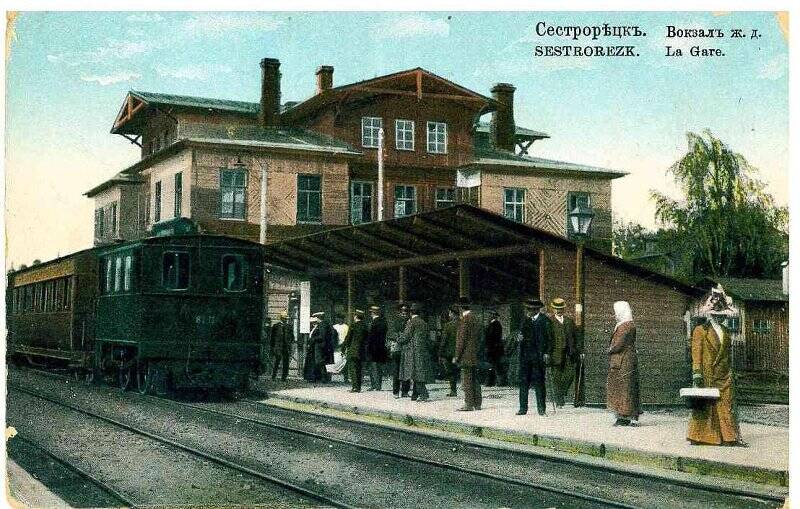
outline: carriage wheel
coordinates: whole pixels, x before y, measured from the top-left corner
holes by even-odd
[[[144,395],[152,392],[152,382],[154,373],[151,364],[146,362],[138,362],[137,365],[136,372],[137,392]]]
[[[121,391],[127,391],[130,387],[132,382],[133,376],[132,369],[130,368],[120,367],[118,374],[118,383]]]

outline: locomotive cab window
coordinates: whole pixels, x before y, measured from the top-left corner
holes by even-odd
[[[190,267],[189,254],[185,252],[165,252],[163,256],[162,273],[162,283],[164,288],[174,290],[182,290],[187,289],[189,285]]]
[[[245,290],[246,272],[246,262],[241,256],[233,255],[224,255],[222,259],[223,290],[232,292]]]

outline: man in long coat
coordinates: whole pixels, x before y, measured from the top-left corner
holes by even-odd
[[[738,314],[730,304],[732,300],[724,294],[724,289],[718,287],[713,289],[700,312],[707,317],[705,323],[696,326],[692,332],[691,344],[693,383],[694,387],[705,387],[718,388],[721,397],[715,401],[693,409],[686,438],[694,445],[700,444],[719,445],[746,445],[741,438],[736,412],[734,388],[731,363],[731,342],[728,330],[719,323],[721,317]]]
[[[392,387],[394,398],[409,397],[410,381],[401,379],[400,377],[403,354],[403,349],[399,342],[399,338],[403,331],[409,318],[409,309],[407,305],[403,304],[398,308],[398,320],[393,322],[390,340],[390,354],[392,369]]]
[[[569,317],[564,315],[565,301],[558,297],[551,301],[550,305],[553,314],[550,321],[553,333],[553,344],[551,358],[551,371],[553,384],[555,405],[560,408],[564,405],[566,394],[576,377],[577,364],[580,359],[577,352],[575,322]]]
[[[462,313],[458,323],[455,352],[453,363],[460,366],[462,373],[462,387],[465,397],[465,404],[459,411],[466,411],[481,410],[482,396],[480,383],[477,377],[478,353],[481,336],[481,323],[477,316],[473,313],[468,298],[459,298],[459,305]]]
[[[487,360],[490,365],[486,385],[489,387],[497,385],[503,386],[507,384],[506,377],[505,354],[505,349],[503,341],[503,330],[502,325],[499,320],[497,311],[493,309],[488,312],[491,319],[485,330],[485,338],[486,354]]]
[[[306,355],[304,365],[304,378],[309,381],[314,382],[319,381],[322,377],[321,369],[324,370],[324,359],[323,352],[324,336],[319,313],[316,313],[310,317],[310,323],[311,329],[308,336],[306,347]]]
[[[363,376],[362,361],[365,356],[366,342],[366,330],[363,320],[364,316],[364,312],[360,310],[355,310],[353,314],[353,321],[349,328],[346,336],[342,345],[342,349],[346,357],[352,386],[350,392],[360,392]]]
[[[448,316],[449,320],[443,325],[441,341],[439,345],[438,356],[450,386],[450,391],[447,397],[455,397],[457,392],[458,366],[452,362],[455,355],[456,339],[459,320],[458,321],[459,310],[455,307],[451,307],[448,311]]]
[[[607,407],[616,413],[615,426],[630,426],[632,421],[636,421],[641,413],[639,386],[638,360],[635,345],[636,331],[629,302],[624,301],[614,302],[614,311],[617,322],[607,351],[609,356],[609,367],[607,383]]]
[[[370,306],[371,320],[367,329],[365,359],[369,371],[370,383],[369,390],[381,391],[383,378],[382,365],[388,361],[388,353],[386,348],[387,324],[386,320],[382,314],[379,306]]]
[[[543,303],[537,297],[526,301],[524,305],[527,315],[518,334],[519,354],[519,409],[516,415],[525,415],[528,410],[528,398],[530,387],[535,389],[538,414],[543,417],[546,413],[546,404],[545,367],[548,363],[553,341],[550,321],[543,311]]]
[[[435,377],[432,360],[432,352],[427,325],[420,315],[421,307],[416,303],[411,306],[411,316],[402,332],[398,337],[402,350],[402,356],[400,370],[400,379],[412,382],[412,400],[429,401],[429,395],[426,384],[433,382]]]
[[[284,311],[280,313],[279,321],[272,326],[271,333],[271,351],[274,360],[272,374],[272,380],[276,379],[279,368],[282,364],[281,380],[286,381],[288,374],[291,355],[291,348],[294,341],[294,334],[291,326],[288,322],[288,312]]]

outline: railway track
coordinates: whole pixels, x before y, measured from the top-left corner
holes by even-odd
[[[277,485],[328,506],[344,509],[356,509],[356,507],[345,502],[281,479],[249,467],[238,464],[222,457],[153,433],[117,420],[68,403],[33,390],[9,383],[7,389],[21,392],[29,395],[69,409],[70,410],[104,422],[154,441],[191,454],[266,482]],[[135,507],[139,505],[120,495],[120,500],[125,499],[126,507]],[[95,479],[87,473],[88,478]],[[72,468],[78,469],[72,464]]]
[[[113,507],[126,507],[135,508],[143,506],[130,497],[123,494],[87,471],[66,460],[38,442],[24,435],[18,434],[14,435],[14,440],[23,442],[42,453],[42,454],[56,462],[61,467],[76,474],[78,477],[86,480],[104,493],[108,495],[110,499],[116,501]]]
[[[251,407],[253,412],[234,412],[228,409],[210,408],[216,404],[198,404],[147,396],[130,395],[136,398],[149,399],[161,405],[170,405],[181,407],[217,418],[249,423],[255,426],[346,447],[352,448],[414,464],[422,464],[463,475],[473,476],[539,492],[547,492],[590,503],[592,507],[638,508],[643,506],[622,502],[594,494],[584,493],[559,486],[543,484],[539,479],[536,484],[525,480],[438,459],[432,459],[402,451],[392,450],[369,443],[364,443],[309,430],[310,424],[305,429],[287,425],[285,421],[293,419],[281,419],[280,415],[291,415],[303,425],[315,419],[323,422],[338,423],[339,427],[375,430],[379,434],[393,433],[385,427],[331,416],[312,415],[291,409],[269,408],[268,414],[263,404],[250,400],[240,400],[234,404]],[[574,461],[564,457],[555,458],[551,455],[539,455],[534,452],[513,451],[517,455],[528,456],[544,462],[574,464],[586,469],[603,470],[630,478],[638,477],[651,479],[661,490],[668,491],[670,486],[682,486],[710,496],[725,495],[736,501],[739,507],[779,507],[785,499],[782,495],[721,486],[710,486],[695,482],[678,479],[665,479],[655,475],[639,472],[635,474],[618,467],[597,465],[587,465],[585,461]],[[454,446],[475,448],[498,453],[497,448],[440,437],[432,437],[428,434],[411,431],[424,439],[450,443]],[[323,495],[326,503],[336,507],[351,507],[346,503]],[[191,452],[195,449],[165,438],[165,442]],[[317,500],[322,500],[300,485],[300,492]],[[217,457],[208,458],[230,467],[230,461]],[[65,378],[60,375],[42,372],[52,378]],[[234,403],[222,403],[216,406],[232,407]],[[265,474],[264,480],[272,481],[275,477]],[[282,423],[270,422],[270,418],[280,419]],[[103,416],[96,416],[105,420],[116,422]],[[117,423],[129,429],[126,423]],[[147,436],[152,436],[150,432],[144,431]],[[209,454],[199,450],[204,456]],[[277,480],[286,486],[285,481]],[[81,413],[88,413],[80,408]]]

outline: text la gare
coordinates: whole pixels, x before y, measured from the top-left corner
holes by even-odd
[[[675,48],[671,46],[666,46],[666,57],[680,57],[684,56],[701,57],[718,57],[725,56],[724,52],[718,48],[704,47],[696,45],[689,48],[688,54],[685,54],[685,49],[679,48]]]

